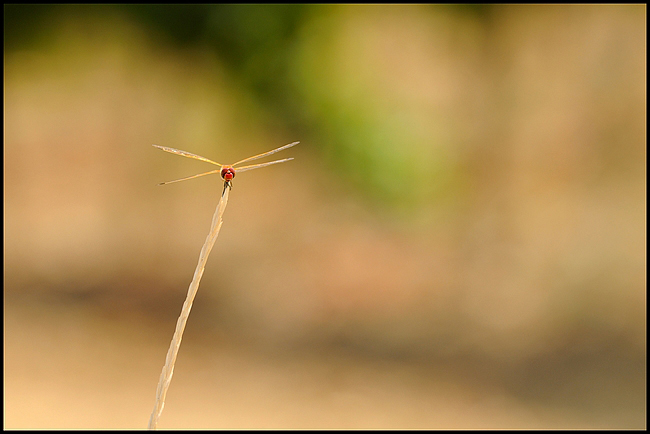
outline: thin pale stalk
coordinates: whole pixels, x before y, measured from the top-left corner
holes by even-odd
[[[161,374],[157,388],[155,405],[149,421],[148,429],[156,429],[158,421],[163,410],[166,396],[173,374],[174,366],[181,343],[182,337],[199,284],[204,271],[209,254],[218,236],[222,223],[222,217],[227,204],[230,188],[228,185],[224,185],[224,189],[221,197],[216,209],[213,217],[210,231],[202,248],[197,266],[194,273],[193,279],[189,287],[188,293],[177,322],[176,329],[174,334],[166,357],[166,361]]]

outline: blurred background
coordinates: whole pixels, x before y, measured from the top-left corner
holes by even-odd
[[[223,184],[217,175],[160,187],[155,184],[213,169],[211,165],[159,151],[150,145],[174,146],[226,164],[300,139],[301,144],[276,156],[296,160],[238,176],[184,336],[159,428],[646,428],[646,6],[614,6],[146,5],[4,5],[5,67],[4,224],[5,428],[145,428],[153,406],[160,371]]]

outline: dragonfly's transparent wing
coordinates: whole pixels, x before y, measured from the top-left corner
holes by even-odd
[[[275,164],[281,163],[295,159],[293,158],[288,158],[286,159],[278,160],[270,162],[252,165],[240,167],[241,168],[235,168],[236,173],[242,172],[259,168]]]
[[[178,182],[195,178],[207,175],[216,173],[220,173],[221,169],[216,169],[218,170],[215,170],[187,177],[166,182],[159,183],[158,185],[163,185]]]
[[[238,164],[259,159],[278,152],[288,148],[296,145],[300,143],[301,142],[296,141],[287,145],[282,146],[273,150],[244,159],[232,164],[232,166],[236,166]],[[237,170],[241,170],[241,167],[240,169],[234,168]],[[286,160],[281,160],[284,161]]]
[[[153,144],[153,146],[164,151],[191,158],[199,160],[213,164],[219,166],[224,166],[221,164],[213,161],[201,156],[194,154],[181,150],[176,149]]]

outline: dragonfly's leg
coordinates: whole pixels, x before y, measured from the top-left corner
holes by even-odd
[[[225,181],[224,184],[224,188],[222,192],[222,197],[225,193],[227,187],[228,188],[232,189],[232,185],[231,181]]]

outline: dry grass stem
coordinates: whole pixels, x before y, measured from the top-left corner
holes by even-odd
[[[236,171],[243,172],[292,160],[294,158],[288,158],[274,161],[234,168],[240,164],[259,159],[273,154],[298,144],[300,142],[294,142],[275,149],[243,159],[231,165],[223,165],[201,156],[182,150],[156,145],[152,146],[167,152],[206,162],[221,167],[219,169],[159,184],[162,185],[186,180],[206,175],[219,173],[225,182],[223,191],[212,221],[211,229],[202,248],[197,266],[180,315],[178,319],[175,332],[167,354],[166,361],[161,374],[157,389],[155,405],[148,424],[148,429],[155,429],[163,409],[167,392],[173,375],[173,370],[187,320],[210,252],[215,242],[222,224],[222,217],[226,207],[231,187],[231,181],[235,175]]]
[[[175,363],[188,317],[202,277],[209,254],[218,236],[222,223],[222,217],[226,207],[228,200],[230,189],[229,183],[225,183],[223,191],[212,220],[210,231],[202,248],[197,266],[191,283],[189,287],[187,296],[178,319],[175,331],[166,357],[166,361],[161,374],[157,388],[155,405],[149,421],[148,429],[156,429],[160,417],[163,410],[166,396],[172,378]]]

